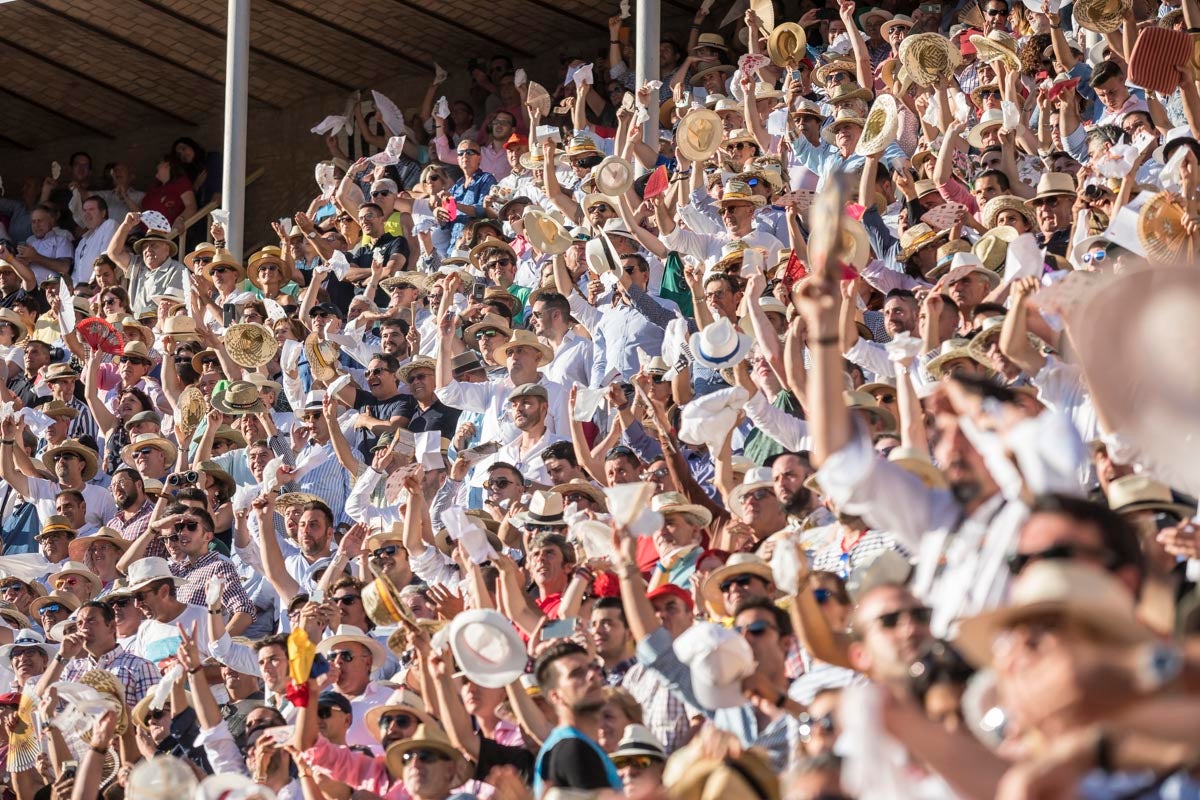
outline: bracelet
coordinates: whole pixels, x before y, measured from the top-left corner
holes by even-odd
[[[15,439],[0,439],[0,445],[11,445],[15,443]]]
[[[108,747],[100,747],[94,744],[89,747],[95,753],[106,756],[108,753]]]
[[[610,44],[620,45],[622,43],[618,40],[610,40]]]
[[[221,609],[209,609],[208,612],[211,615],[218,615],[223,614],[223,610]]]
[[[830,336],[828,337],[821,337],[816,339],[816,344],[823,346],[830,346],[840,344],[840,339],[836,336]]]
[[[187,671],[189,675],[194,675],[198,672],[203,669],[203,664],[194,668],[188,669]]]

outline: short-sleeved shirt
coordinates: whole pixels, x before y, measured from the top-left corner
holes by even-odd
[[[369,393],[360,391],[356,395],[356,407],[360,413],[364,413],[380,420],[385,421],[397,416],[406,416],[405,411],[406,406],[405,399],[406,395],[399,394],[384,400],[379,400]],[[371,451],[378,441],[379,435],[364,429],[358,429],[356,444],[361,458],[369,463],[371,459]]]
[[[460,417],[462,413],[461,409],[453,408],[437,400],[428,408],[422,411],[416,399],[411,395],[400,395],[404,402],[400,414],[410,419],[408,428],[412,433],[417,433],[437,430],[442,437],[453,438]]]
[[[81,491],[86,505],[85,522],[98,528],[118,512],[109,490],[94,484],[85,484]],[[40,518],[44,524],[47,518],[56,513],[55,504],[55,497],[62,489],[59,484],[42,479],[28,478],[29,495],[27,499],[35,503]]]

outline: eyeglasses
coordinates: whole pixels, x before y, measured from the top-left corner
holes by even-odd
[[[328,660],[333,663],[341,661],[343,663],[352,663],[355,659],[355,655],[350,651],[340,650],[338,651],[331,651],[328,656]]]
[[[564,502],[578,504],[586,502],[591,504],[592,500],[591,497],[583,493],[574,492],[564,494]]]
[[[637,755],[633,756],[617,757],[613,758],[614,765],[619,769],[626,767],[632,767],[636,769],[643,770],[650,768],[654,763],[661,763],[661,759],[657,759],[653,757],[644,755]]]
[[[146,715],[146,719],[156,721],[161,719],[167,715],[167,711],[164,707],[160,709],[149,709]]]
[[[313,318],[327,318],[331,316],[329,312],[325,310],[319,310],[317,311],[312,311],[309,316]]]
[[[821,717],[814,717],[806,713],[802,713],[797,717],[800,724],[798,731],[801,739],[804,741],[808,741],[817,729],[830,733],[835,729],[835,721],[832,713]]]
[[[133,451],[133,457],[141,457],[146,456],[156,451],[154,447],[146,447]]]
[[[834,598],[834,591],[824,588],[817,588],[813,590],[814,598],[819,605],[823,605],[825,604]]]
[[[486,329],[488,330],[483,330],[477,333],[476,337],[477,339],[484,338],[490,338],[503,335],[500,331],[493,329]]]
[[[385,556],[394,557],[400,548],[396,545],[385,545],[376,549],[371,553],[371,557],[377,560],[381,559]]]
[[[214,261],[214,258],[210,257],[197,257],[193,259],[193,264],[198,267],[206,266]]]
[[[118,360],[122,364],[137,364],[144,365],[150,362],[140,358],[127,356],[123,356]]]
[[[406,728],[415,725],[416,719],[412,715],[405,713],[383,714],[379,720],[379,726],[380,730],[385,730],[394,725],[402,728]]]
[[[476,149],[465,149],[457,151],[458,157],[469,156],[476,156],[480,155],[480,151]]]
[[[280,271],[279,265],[274,264],[267,264],[259,266],[258,271],[261,272],[276,272]]]
[[[352,606],[353,604],[361,599],[359,595],[342,595],[344,596],[330,598],[332,602],[336,603],[344,607]]]
[[[199,523],[194,520],[190,520],[177,523],[173,526],[176,533],[180,533],[184,531],[193,532],[199,528]]]
[[[102,302],[102,306],[107,306],[119,303],[119,299],[115,297],[106,297]]]
[[[393,194],[390,190],[375,190],[370,193],[371,197],[384,197],[389,196]]]
[[[1011,574],[1018,575],[1031,563],[1035,561],[1048,560],[1055,561],[1074,560],[1082,556],[1104,556],[1106,562],[1111,561],[1111,554],[1107,550],[1070,544],[1058,544],[1040,551],[1029,553],[1016,553],[1008,556],[1008,566]]]
[[[729,149],[736,150],[748,149],[753,147],[752,143],[744,142],[738,142],[729,146]]]
[[[735,586],[742,588],[748,588],[754,576],[748,575],[741,575],[727,579],[719,584],[720,591],[727,594],[731,588]]]
[[[389,371],[384,368],[380,367],[378,368],[373,368],[366,370],[364,374],[367,377],[371,377],[379,375]]]
[[[839,82],[850,80],[852,77],[850,73],[842,71],[830,73],[829,79],[834,82]]]
[[[527,524],[526,527],[527,532],[532,533],[559,533],[563,531],[562,526],[530,524]]]
[[[750,492],[748,492],[742,496],[742,501],[744,505],[747,501],[753,500],[757,501],[762,500],[769,496],[774,496],[774,490],[764,487],[763,487]]]
[[[1082,261],[1089,264],[1093,263],[1098,264],[1102,262],[1106,259],[1107,255],[1106,251],[1100,249],[1100,251],[1085,253],[1082,257]]]
[[[596,211],[607,212],[613,210],[611,206],[606,203],[596,203],[589,207],[588,211]]]
[[[764,620],[757,620],[744,626],[734,626],[734,630],[740,634],[748,634],[754,636],[760,636],[764,634],[769,630],[779,630],[776,626]]]
[[[52,458],[52,461],[56,463],[63,460],[82,460],[78,454],[71,452],[56,453]]]
[[[128,606],[133,601],[129,596],[122,596],[108,600],[108,605],[113,608],[123,608]]]
[[[902,618],[908,617],[914,625],[928,625],[931,619],[932,611],[929,607],[916,607],[885,613],[875,619],[884,629],[893,629],[898,626]]]
[[[444,180],[444,176],[437,174],[432,174],[427,177],[426,182],[440,181]]]
[[[981,90],[980,95],[981,99],[991,97],[1000,97],[1001,95],[1000,90],[989,89]]]
[[[7,593],[20,591],[25,589],[27,587],[22,583],[18,582],[14,582],[0,585],[0,593]]]
[[[987,16],[991,17],[1002,16],[1008,16],[1009,12],[1005,9],[989,8],[986,11]]]
[[[39,614],[43,616],[56,613],[65,610],[65,606],[59,603],[51,603],[41,607]]]
[[[495,267],[512,265],[513,261],[509,258],[502,258],[485,264],[485,271],[489,271]]]
[[[131,595],[132,599],[135,604],[145,604],[146,598],[154,594],[154,591],[150,590],[141,590],[143,591],[136,592]]]
[[[429,749],[419,749],[409,751],[403,754],[403,763],[408,764],[414,761],[424,764],[431,764],[450,761],[450,758],[446,755],[437,751]]]

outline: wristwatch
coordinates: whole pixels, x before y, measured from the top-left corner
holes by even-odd
[[[1184,664],[1184,659],[1178,647],[1171,644],[1155,642],[1144,645],[1138,649],[1134,670],[1134,680],[1136,688],[1143,693],[1152,693],[1162,688],[1176,679],[1182,671]]]
[[[316,240],[319,236],[318,232],[314,230],[306,234],[306,237],[312,240]]]

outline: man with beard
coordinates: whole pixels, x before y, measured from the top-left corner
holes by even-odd
[[[540,749],[535,765],[534,796],[539,797],[550,787],[586,790],[610,789],[620,792],[622,784],[614,764],[596,742],[604,700],[601,670],[583,647],[571,640],[554,642],[539,655],[535,671],[538,682],[555,712],[557,724]]]
[[[516,387],[509,396],[508,401],[510,416],[520,435],[499,450],[496,457],[498,461],[514,465],[528,481],[545,485],[553,484],[542,459],[542,453],[549,445],[568,440],[547,431],[548,393],[545,387],[537,384],[530,383]]]
[[[40,477],[33,461],[23,448],[14,447],[15,437],[22,434],[23,426],[14,416],[0,422],[0,476],[22,497],[36,505],[40,519],[44,521],[57,512],[57,496],[63,490],[73,490],[80,493],[87,525],[100,526],[117,512],[111,494],[101,487],[87,482],[96,475],[98,462],[96,451],[73,439],[43,452],[42,460],[54,473],[57,482],[51,482]]]
[[[263,572],[282,597],[291,597],[296,593],[288,590],[295,586],[311,595],[317,586],[313,575],[319,567],[327,565],[333,551],[334,515],[330,508],[320,501],[312,501],[304,504],[297,533],[296,545],[281,539],[270,522],[275,516],[273,495],[265,494],[253,501],[254,515],[258,517],[259,532],[257,552],[246,559],[253,564],[255,554],[260,559]],[[239,549],[239,555],[245,558],[254,545]]]
[[[832,523],[828,510],[818,502],[818,498],[803,484],[814,472],[808,451],[799,452],[783,452],[768,459],[763,465],[771,469],[776,495],[782,504],[789,520],[803,528]]]
[[[570,303],[566,297],[556,292],[545,291],[539,293],[533,301],[530,317],[534,332],[554,349],[554,359],[543,369],[543,373],[551,380],[567,386],[589,384],[593,358],[591,342],[572,330]]]
[[[906,587],[894,584],[887,584],[873,587],[859,600],[854,612],[848,656],[853,668],[877,681],[907,684],[910,668],[932,637],[930,630],[930,609],[922,604]]]
[[[858,332],[854,314],[845,314],[842,320],[843,353],[846,359],[881,378],[895,376],[895,367],[889,358],[883,344],[862,338]],[[917,336],[919,304],[912,290],[896,288],[887,293],[882,311],[885,331],[891,340],[901,333]]]
[[[620,599],[615,597],[600,597],[596,602],[589,621],[589,631],[596,654],[603,661],[605,682],[610,686],[620,686],[624,677],[636,662],[633,653],[633,643],[628,622]]]
[[[380,436],[408,426],[409,418],[403,411],[407,405],[401,395],[397,373],[399,363],[396,357],[377,352],[372,358],[365,373],[369,393],[358,391],[355,404],[359,412],[354,421],[354,427],[358,433],[357,450],[361,459],[368,460]]]

